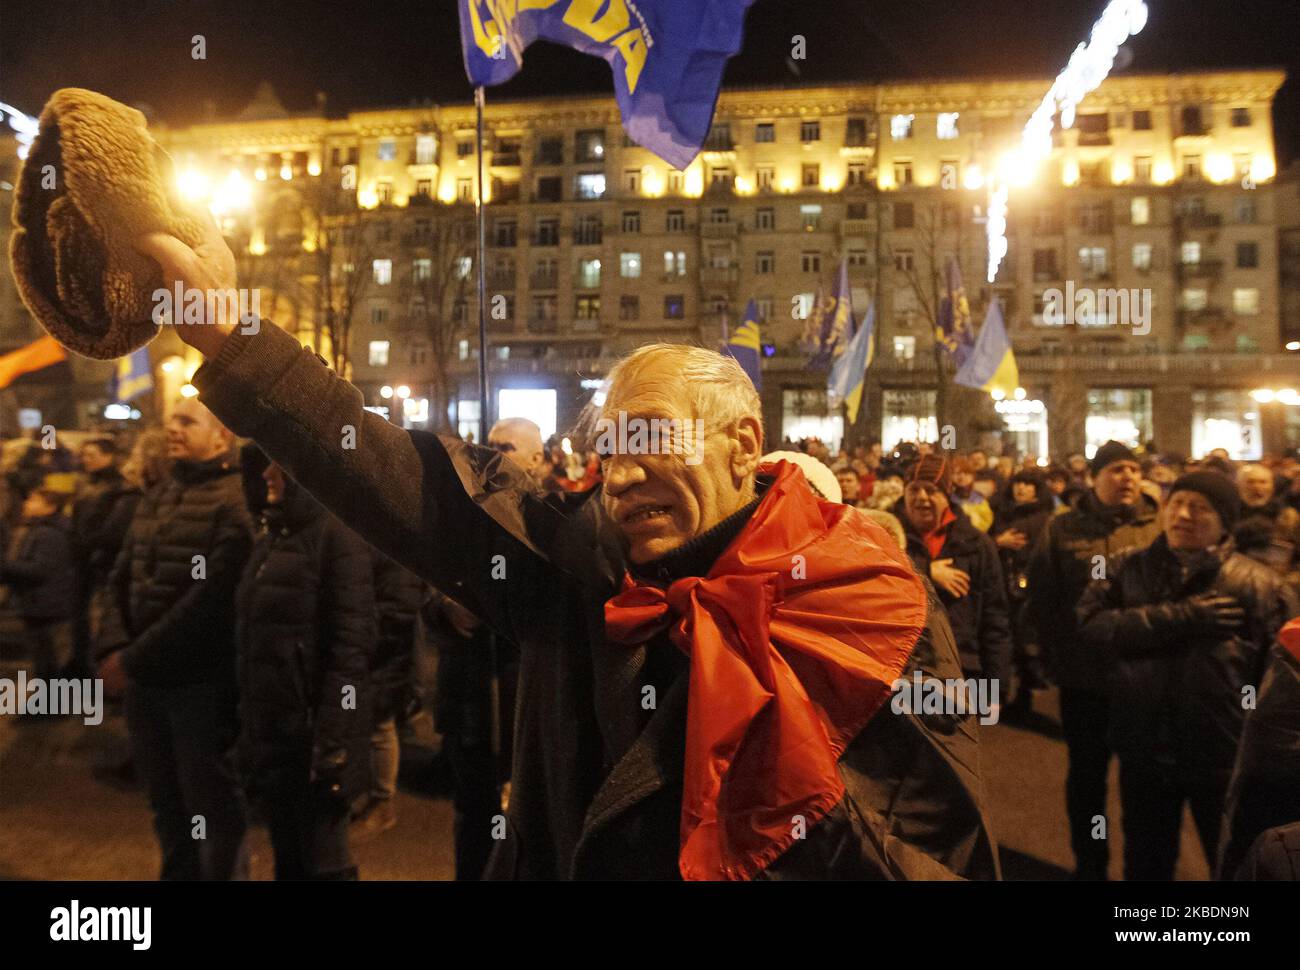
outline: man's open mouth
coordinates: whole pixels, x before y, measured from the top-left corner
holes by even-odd
[[[670,508],[666,506],[645,506],[624,517],[623,522],[625,526],[648,521],[660,517],[670,515]]]

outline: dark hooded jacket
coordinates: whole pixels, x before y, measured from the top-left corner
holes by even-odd
[[[234,591],[252,546],[252,526],[240,483],[237,455],[232,451],[204,462],[175,461],[168,477],[142,496],[109,579],[109,598],[97,651],[99,657],[122,648],[122,665],[132,680],[158,687],[234,682]]]
[[[665,669],[668,680],[647,720],[628,735],[623,728],[642,708],[627,703],[629,682],[646,668],[646,646],[613,645],[605,636],[604,603],[619,591],[627,567],[621,537],[601,508],[600,491],[544,498],[526,474],[501,454],[451,438],[402,429],[363,409],[363,396],[290,336],[268,323],[257,334],[233,333],[193,378],[205,402],[226,424],[255,439],[305,487],[384,552],[459,601],[521,650],[510,804],[505,830],[488,870],[492,877],[530,879],[676,878],[688,678]],[[992,878],[998,869],[985,817],[975,719],[971,717],[881,711],[841,755],[840,769],[849,793],[792,848],[767,866],[768,878]],[[904,677],[915,667],[944,679],[961,677],[950,629],[931,598],[927,623],[912,651]],[[343,447],[342,427],[354,427],[356,448]]]
[[[1176,557],[1162,534],[1147,549],[1130,551],[1110,563],[1106,578],[1090,585],[1077,608],[1080,638],[1108,674],[1111,744],[1120,757],[1176,768],[1184,778],[1225,785],[1232,769],[1245,717],[1245,687],[1258,691],[1270,647],[1283,623],[1297,612],[1295,596],[1272,571],[1233,549],[1230,538],[1185,562]],[[1203,594],[1234,597],[1245,609],[1246,625],[1234,634],[1217,632],[1200,621],[1188,599]]]
[[[997,680],[1005,686],[1010,684],[1012,644],[1007,592],[996,546],[988,536],[975,528],[960,507],[952,506],[955,517],[948,527],[944,545],[936,559],[952,559],[952,566],[967,573],[971,583],[969,593],[959,598],[936,586],[936,594],[945,611],[958,647],[962,669],[968,675]],[[906,552],[920,575],[928,579],[932,560],[923,538],[906,516],[904,499],[894,505],[893,513],[902,523],[906,538]]]
[[[1074,508],[1053,517],[1039,537],[1031,554],[1027,577],[1028,616],[1047,655],[1054,678],[1062,688],[1105,692],[1105,672],[1094,653],[1083,648],[1077,636],[1074,610],[1090,581],[1104,569],[1111,559],[1127,549],[1147,547],[1160,533],[1157,504],[1144,494],[1132,508],[1111,508],[1101,504],[1092,490],[1084,491]]]
[[[1008,589],[1008,597],[1014,609],[1027,598],[1027,574],[1036,543],[1054,514],[1054,499],[1047,487],[1045,479],[1036,480],[1037,494],[1035,501],[1028,503],[1015,503],[1012,491],[1016,482],[1026,480],[1017,475],[1004,488],[993,524],[988,534],[996,543],[997,537],[1008,530],[1017,530],[1026,536],[1026,543],[1020,550],[998,547],[999,558]]]
[[[76,554],[83,594],[107,581],[125,534],[118,524],[119,518],[115,514],[120,507],[134,508],[139,499],[139,491],[126,482],[117,467],[111,466],[88,475],[85,485],[72,502],[71,527],[76,546]]]
[[[282,502],[268,506],[260,476],[267,462],[255,446],[245,446],[242,457],[250,511],[258,516],[260,530],[237,590],[236,607],[241,734],[239,753],[249,789],[259,798],[271,800],[305,788],[313,777],[328,777],[340,785],[339,798],[353,798],[368,788],[371,715],[369,656],[375,642],[376,623],[369,547],[320,505],[307,491],[286,478],[286,493]]]

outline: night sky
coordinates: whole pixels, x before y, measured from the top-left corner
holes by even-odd
[[[209,98],[223,115],[244,106],[261,80],[269,80],[289,110],[309,110],[316,91],[326,92],[329,112],[407,104],[414,100],[465,101],[471,95],[461,64],[455,0],[360,0],[352,3],[293,0],[5,0],[0,9],[0,98],[35,115],[50,92],[61,86],[93,87],[177,125],[200,119]],[[749,12],[744,50],[728,67],[727,85],[983,75],[1054,76],[1105,5],[1103,0],[761,0]],[[1281,165],[1300,156],[1300,45],[1295,41],[1300,0],[1149,0],[1149,26],[1121,52],[1123,69],[1134,72],[1243,67],[1283,67],[1293,76],[1279,94],[1275,115]],[[612,90],[605,62],[541,42],[528,50],[523,74],[488,97]],[[796,64],[787,59],[793,34],[807,37],[808,59]],[[208,42],[206,62],[190,58],[190,37],[202,33]]]

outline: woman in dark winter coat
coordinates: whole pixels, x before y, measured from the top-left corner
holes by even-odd
[[[1006,584],[1013,645],[1013,657],[1018,684],[1015,696],[1008,713],[1025,713],[1032,707],[1032,690],[1047,686],[1035,634],[1028,624],[1024,608],[1028,595],[1028,569],[1035,545],[1054,513],[1054,500],[1043,473],[1033,469],[1021,469],[1010,478],[995,505],[996,515],[989,533],[996,543]]]
[[[369,660],[377,634],[370,548],[251,445],[244,450],[245,489],[252,513],[261,516],[262,528],[240,584],[236,600],[241,724],[240,758],[251,798],[265,806],[279,879],[348,879],[358,875],[347,845],[349,802],[369,788],[370,703]]]
[[[0,548],[0,586],[7,586],[15,596],[26,634],[34,654],[34,676],[41,678],[56,677],[72,658],[72,619],[76,589],[71,540],[66,519],[62,514],[63,495],[38,487],[27,494],[22,505],[23,517],[14,533],[7,538],[10,549]]]

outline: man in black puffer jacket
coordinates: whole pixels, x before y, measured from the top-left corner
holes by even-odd
[[[1212,866],[1217,856],[1226,792],[1244,722],[1246,688],[1259,688],[1270,648],[1282,624],[1298,610],[1294,595],[1272,571],[1234,550],[1229,534],[1241,505],[1232,481],[1214,471],[1201,471],[1183,476],[1173,485],[1165,511],[1164,533],[1147,549],[1133,552],[1108,565],[1107,577],[1092,584],[1077,608],[1081,638],[1109,668],[1111,742],[1120,759],[1120,789],[1124,828],[1125,877],[1130,880],[1169,880],[1174,873],[1184,802],[1190,805],[1205,853]]]
[[[229,755],[237,733],[233,593],[252,544],[251,524],[240,486],[231,433],[202,404],[190,397],[177,403],[167,425],[169,455],[174,459],[171,476],[142,498],[109,580],[109,597],[99,641],[100,675],[110,696],[125,690],[125,708],[135,762],[147,786],[163,857],[163,879],[226,879],[244,876],[246,816]]]
[[[348,847],[349,802],[369,787],[371,708],[368,661],[377,634],[370,548],[250,444],[242,455],[250,510],[260,513],[262,528],[239,585],[236,602],[241,727],[240,760],[251,797],[265,807],[275,859],[275,879],[355,879],[358,875]]]

